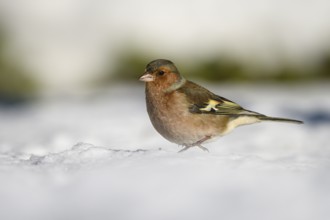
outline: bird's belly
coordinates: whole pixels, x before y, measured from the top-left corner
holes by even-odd
[[[207,137],[211,139],[215,137],[220,136],[224,130],[219,121],[228,120],[223,116],[216,116],[197,114],[190,113],[189,111],[181,111],[174,113],[178,115],[171,114],[170,116],[168,111],[164,112],[158,112],[161,114],[156,114],[154,119],[150,121],[152,121],[155,128],[163,137],[172,142],[176,143],[180,145],[187,145],[195,143]]]

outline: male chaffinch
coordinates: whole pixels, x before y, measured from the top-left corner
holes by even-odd
[[[162,136],[168,140],[184,147],[180,152],[184,151],[192,147],[196,146],[204,150],[208,150],[200,144],[216,137],[222,136],[227,134],[237,127],[243,125],[251,124],[263,121],[269,121],[290,122],[300,124],[304,122],[298,120],[283,118],[271,117],[252,111],[243,108],[234,102],[213,93],[201,86],[182,77],[173,62],[163,59],[157,59],[147,64],[144,74],[139,79],[147,83],[145,88],[147,109],[150,119],[154,127]]]

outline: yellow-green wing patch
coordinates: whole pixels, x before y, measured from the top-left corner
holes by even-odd
[[[225,99],[221,97],[217,97],[217,100],[211,99],[210,99],[205,103],[204,103],[202,107],[199,107],[199,112],[197,113],[222,114],[226,114],[224,115],[231,114],[238,114],[245,110],[242,107],[235,103],[229,100]]]

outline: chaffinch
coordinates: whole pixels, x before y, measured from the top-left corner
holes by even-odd
[[[226,135],[238,126],[251,124],[263,121],[269,121],[290,122],[300,124],[304,122],[298,120],[283,118],[271,117],[252,111],[243,108],[234,102],[213,93],[201,86],[184,78],[179,72],[173,62],[163,59],[159,59],[150,62],[146,67],[144,74],[139,79],[147,83],[145,89],[147,110],[151,121],[155,129],[165,138],[171,142],[175,143],[184,147],[180,152],[184,151],[192,147],[196,146],[204,150],[208,150],[201,144],[217,137]]]

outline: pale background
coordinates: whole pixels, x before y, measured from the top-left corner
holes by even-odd
[[[330,1],[289,0],[183,1],[146,1],[66,0],[49,1],[37,0],[0,0],[0,219],[8,220],[29,219],[41,220],[54,219],[210,219],[325,220],[329,219],[330,189],[330,150],[329,141],[330,119],[329,79],[330,71]],[[153,128],[146,113],[143,82],[137,81],[148,61],[157,58],[167,58],[175,62],[184,76],[201,84],[216,93],[234,101],[249,109],[269,115],[293,118],[303,120],[306,124],[265,123],[238,128],[233,133],[205,146],[210,154],[195,148],[178,155],[180,147],[165,140]]]

